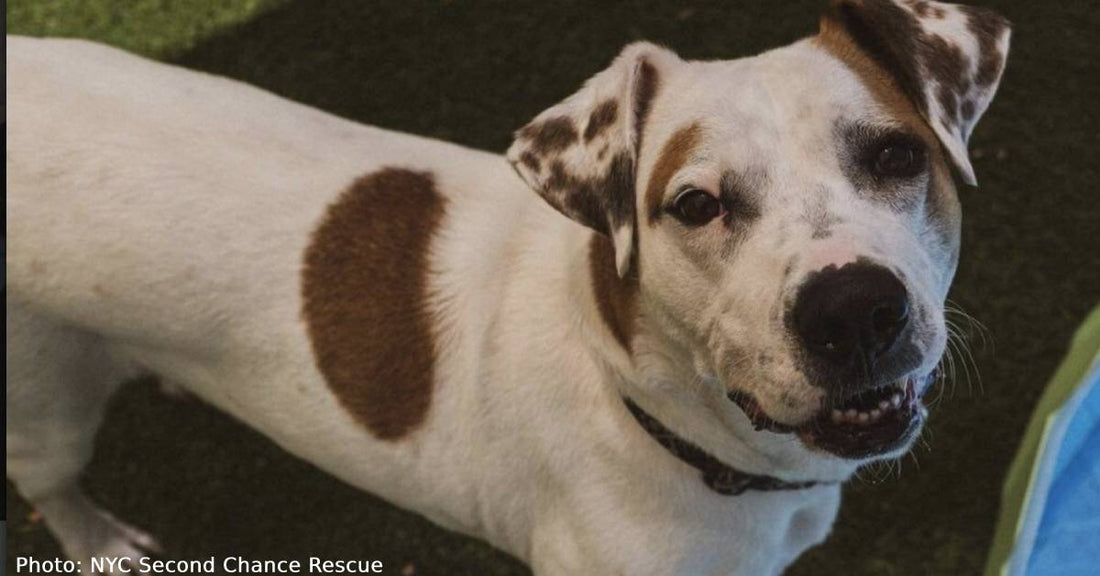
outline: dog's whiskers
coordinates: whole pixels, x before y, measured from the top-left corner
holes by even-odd
[[[981,342],[983,352],[987,346],[995,351],[995,343],[991,336],[991,332],[986,325],[964,310],[959,304],[948,299],[946,303],[944,311],[946,316],[957,316],[966,322],[967,328],[966,335],[976,334]]]
[[[948,331],[948,345],[958,357],[958,361],[962,366],[967,380],[968,392],[973,395],[973,381],[977,381],[979,393],[984,394],[984,385],[977,362],[972,352],[969,340],[969,334],[965,332],[956,324],[949,320],[945,320]],[[973,370],[973,377],[971,373],[971,366]]]

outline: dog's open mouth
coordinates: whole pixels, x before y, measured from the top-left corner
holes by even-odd
[[[918,380],[914,378],[904,378],[887,385],[864,392],[835,405],[826,407],[812,420],[797,426],[782,424],[771,419],[750,394],[737,391],[729,393],[729,398],[743,410],[757,430],[766,430],[778,433],[794,433],[806,446],[846,458],[864,458],[889,452],[909,442],[919,429],[927,412],[916,392]]]

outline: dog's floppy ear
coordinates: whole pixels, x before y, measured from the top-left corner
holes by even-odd
[[[822,20],[822,29],[838,23],[861,48],[891,75],[927,121],[945,148],[966,184],[977,185],[968,155],[966,144],[973,128],[991,101],[999,83],[1009,48],[1010,22],[990,10],[968,6],[920,0],[832,0],[830,8]]]
[[[673,53],[649,43],[637,43],[627,46],[610,67],[590,79],[578,92],[540,114],[531,123],[519,130],[506,156],[522,178],[552,206],[568,217],[611,238],[614,247],[616,267],[620,277],[626,274],[631,262],[635,221],[635,188],[637,159],[650,106],[659,89],[661,70],[679,59]]]

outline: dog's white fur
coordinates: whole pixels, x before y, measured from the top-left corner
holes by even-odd
[[[661,87],[639,156],[638,182],[645,182],[661,146],[684,121],[705,120],[710,160],[694,162],[670,183],[716,180],[715,166],[761,163],[774,168],[759,221],[726,270],[688,261],[672,228],[616,231],[621,271],[634,234],[654,301],[646,304],[660,328],[642,328],[632,359],[602,325],[587,273],[590,234],[529,192],[503,157],[458,146],[359,125],[285,100],[235,81],[158,64],[89,42],[8,38],[7,465],[16,486],[42,513],[68,555],[79,560],[94,555],[139,555],[153,540],[98,510],[75,487],[109,396],[124,379],[147,371],[185,388],[342,480],[424,515],[443,526],[483,538],[530,563],[537,575],[775,574],[828,534],[840,503],[837,483],[801,490],[721,496],[704,487],[696,471],[670,456],[630,418],[619,396],[626,391],[677,432],[739,469],[792,480],[843,481],[862,463],[812,452],[790,437],[755,430],[725,395],[727,378],[758,381],[753,392],[776,419],[795,421],[815,411],[820,395],[788,360],[769,312],[797,279],[828,264],[851,261],[872,245],[910,277],[915,296],[931,313],[920,372],[932,369],[944,345],[940,308],[954,268],[954,254],[922,235],[923,219],[858,199],[832,159],[831,119],[847,113],[878,122],[894,122],[847,67],[809,40],[758,57],[723,63],[687,63],[652,45],[630,46],[615,67],[646,57],[660,72]],[[328,205],[352,180],[388,165],[430,171],[449,204],[430,257],[447,333],[437,359],[431,410],[413,434],[395,441],[378,441],[340,405],[318,371],[301,317],[301,257]],[[846,222],[829,241],[814,241],[798,216],[810,206],[807,193],[831,186],[826,209]],[[779,359],[770,371],[720,368],[747,341]],[[720,239],[695,239],[691,254],[715,251]],[[786,285],[782,268],[796,253],[805,256]],[[714,339],[700,343],[690,327],[704,324]],[[615,92],[595,79],[584,90]]]

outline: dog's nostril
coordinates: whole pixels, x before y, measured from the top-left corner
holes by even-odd
[[[908,316],[908,307],[906,302],[893,302],[891,303],[885,303],[875,307],[872,313],[872,320],[875,330],[882,331],[888,330],[904,323]]]
[[[908,322],[909,315],[908,302],[903,299],[897,299],[893,302],[885,302],[874,308],[871,317],[871,324],[880,347],[889,347]]]

